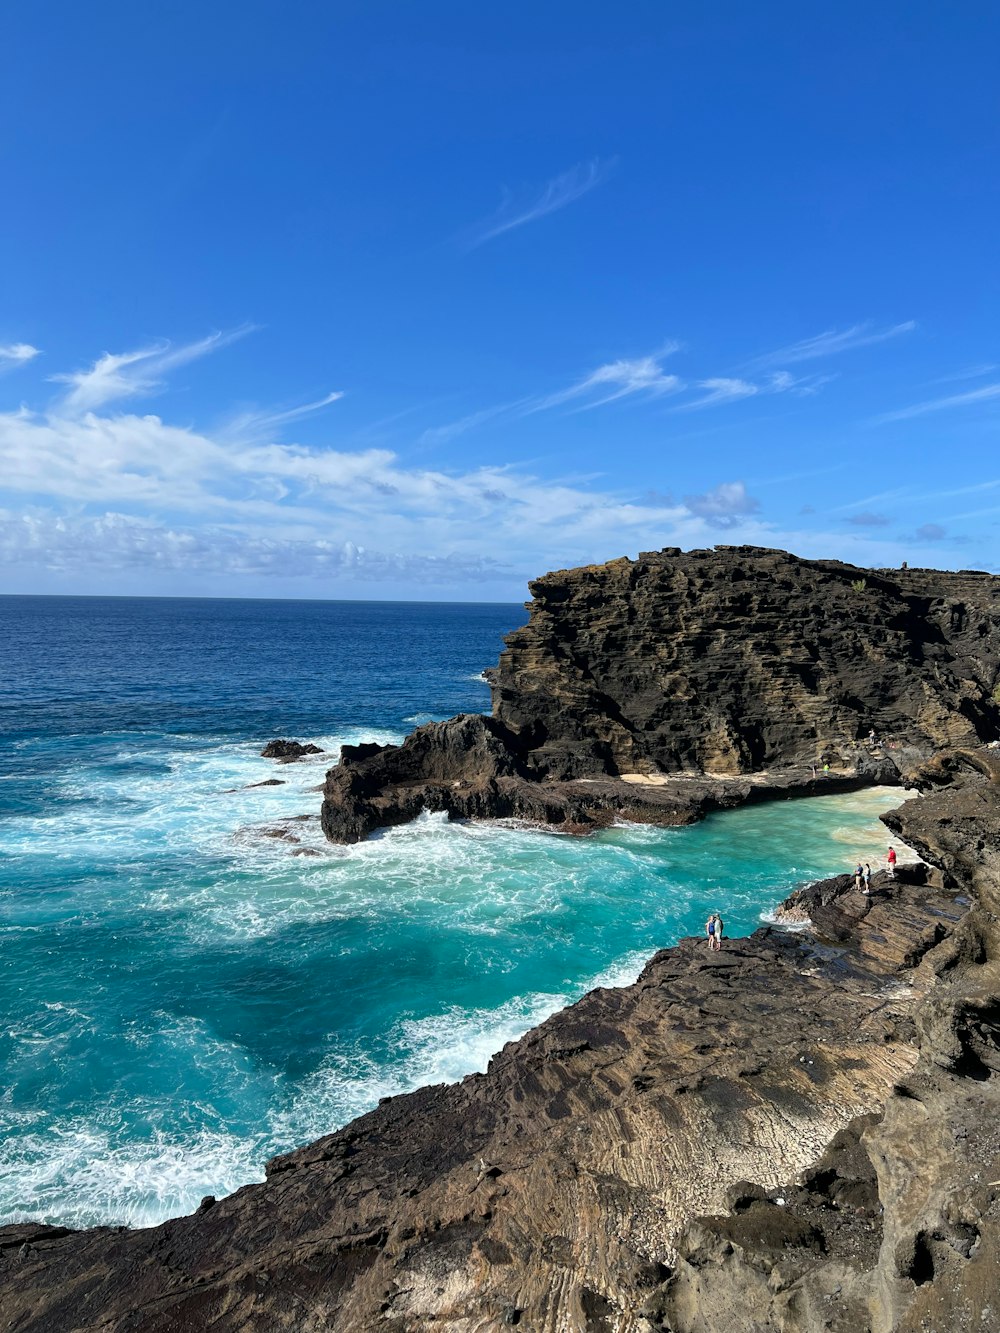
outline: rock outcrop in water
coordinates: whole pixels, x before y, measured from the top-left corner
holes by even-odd
[[[267,743],[261,752],[261,757],[277,759],[282,762],[289,762],[297,760],[309,755],[319,754],[323,753],[322,748],[312,743],[303,743],[295,740],[278,738]]]
[[[656,955],[630,988],[595,991],[496,1055],[487,1073],[391,1100],[339,1132],[269,1164],[267,1181],[160,1227],[138,1232],[104,1228],[82,1233],[34,1226],[0,1228],[0,1313],[17,1333],[110,1329],[154,1333],[296,1330],[449,1330],[478,1333],[509,1327],[579,1333],[760,1333],[875,1333],[996,1329],[1000,1244],[1000,762],[986,750],[943,757],[915,778],[929,793],[886,817],[889,826],[938,868],[928,879],[920,866],[896,883],[879,874],[869,901],[844,876],[796,895],[790,907],[823,927],[800,935],[767,928],[712,955],[698,939]]]
[[[867,571],[833,561],[806,561],[782,552],[744,546],[706,551],[666,551],[548,575],[532,583],[529,624],[511,635],[491,678],[493,717],[462,717],[418,728],[401,746],[344,747],[341,763],[327,775],[323,828],[333,841],[350,842],[431,809],[461,818],[510,817],[583,828],[619,817],[659,824],[683,823],[727,804],[818,789],[813,768],[829,783],[898,782],[899,772],[938,748],[990,738],[1000,730],[1000,579],[983,573],[916,570]],[[866,743],[872,729],[881,745]]]

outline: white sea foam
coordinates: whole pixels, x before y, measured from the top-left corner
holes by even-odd
[[[202,1129],[182,1138],[155,1132],[146,1142],[119,1142],[114,1128],[77,1120],[8,1140],[0,1146],[0,1214],[7,1222],[52,1221],[73,1227],[108,1225],[152,1226],[170,1217],[191,1211],[205,1194],[225,1195],[245,1184],[263,1179],[262,1137],[242,1137],[232,1133]]]
[[[171,855],[228,853],[227,843],[238,830],[249,825],[319,810],[318,787],[327,768],[337,761],[341,745],[369,741],[393,744],[402,738],[396,731],[355,728],[314,739],[324,752],[286,765],[263,759],[256,744],[198,738],[198,744],[185,743],[184,736],[164,737],[139,749],[131,740],[110,757],[96,760],[85,753],[57,782],[50,813],[13,821],[3,829],[2,851],[28,857],[39,854],[62,859],[85,857],[98,862],[133,862],[137,854],[170,851]],[[281,786],[253,786],[276,777]]]
[[[291,1145],[315,1138],[373,1108],[382,1097],[399,1095],[426,1085],[455,1082],[471,1074],[484,1072],[493,1056],[576,998],[572,992],[518,996],[495,1009],[462,1010],[456,1007],[421,1018],[404,1020],[394,1028],[388,1039],[394,1057],[388,1066],[380,1066],[363,1054],[334,1056],[302,1084],[300,1091],[286,1110],[275,1117],[272,1127],[277,1138]]]
[[[776,908],[760,912],[759,918],[762,923],[778,927],[784,930],[797,933],[809,930],[811,926],[810,922],[790,920],[783,916],[779,916]]]
[[[671,943],[690,908],[708,893],[731,915],[734,904],[756,913],[761,890],[730,882],[727,839],[707,843],[700,881],[681,855],[689,831],[630,827],[587,840],[547,836],[530,827],[454,823],[432,814],[353,847],[328,846],[315,817],[320,799],[315,787],[345,741],[399,739],[396,733],[357,730],[315,740],[329,753],[286,766],[260,759],[257,745],[187,743],[176,737],[143,752],[144,766],[128,771],[129,748],[120,748],[121,772],[84,765],[66,775],[64,790],[91,803],[66,805],[46,819],[20,821],[4,835],[19,839],[19,855],[89,857],[106,873],[86,888],[88,913],[172,914],[169,928],[191,953],[193,968],[220,946],[230,954],[290,928],[339,919],[370,922],[373,930],[414,918],[463,935],[468,957],[499,975],[515,965],[504,949],[489,948],[493,937],[522,929],[525,950],[541,928],[546,942],[563,941],[538,989],[491,1007],[441,1007],[430,1013],[393,1020],[363,1048],[342,1045],[292,1085],[280,1069],[261,1068],[243,1047],[216,1037],[203,1022],[162,1012],[123,1036],[171,1087],[184,1088],[190,1072],[201,1090],[181,1113],[175,1091],[164,1104],[110,1109],[113,1097],[90,1117],[73,1112],[54,1125],[46,1114],[0,1105],[12,1132],[0,1147],[0,1213],[9,1219],[42,1218],[78,1225],[109,1221],[145,1225],[194,1207],[204,1193],[222,1194],[259,1176],[266,1157],[329,1132],[387,1096],[483,1070],[494,1053],[590,987],[628,985],[658,945]],[[11,1028],[26,1069],[86,1037],[87,1009],[55,997],[30,1019]],[[623,948],[648,937],[649,943],[581,981],[586,962],[569,964],[585,921],[618,918],[627,911],[631,933]],[[891,792],[838,798],[845,826],[853,811],[877,813],[900,800]],[[246,1132],[208,1104],[207,1086],[240,1108]],[[191,869],[151,888],[149,870],[161,855],[166,865]],[[282,822],[298,843],[261,836]],[[283,780],[283,786],[246,789],[270,776]],[[29,896],[16,928],[31,928]],[[335,961],[340,934],[333,930],[330,958]],[[69,894],[63,912],[80,913]],[[305,847],[323,855],[293,857]]]

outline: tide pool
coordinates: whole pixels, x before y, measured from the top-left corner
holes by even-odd
[[[876,816],[901,798],[891,790],[777,803],[717,815],[683,830],[618,827],[584,839],[502,825],[460,825],[431,816],[348,849],[327,845],[318,826],[319,785],[341,742],[400,739],[413,720],[489,704],[478,672],[496,658],[499,634],[520,619],[517,608],[415,609],[336,612],[337,604],[280,604],[298,650],[268,653],[270,676],[256,697],[244,654],[273,619],[265,604],[213,604],[228,655],[214,641],[200,660],[193,633],[183,658],[169,650],[186,609],[140,607],[146,641],[133,652],[91,660],[81,627],[105,616],[94,641],[108,646],[129,620],[128,607],[73,609],[77,649],[61,675],[23,649],[17,696],[3,713],[6,736],[0,779],[0,1055],[0,1220],[149,1225],[261,1177],[268,1157],[329,1132],[388,1095],[484,1069],[494,1051],[596,984],[627,984],[655,950],[700,930],[709,910],[720,909],[730,935],[748,933],[797,884],[877,859],[888,839]],[[283,766],[258,757],[263,741],[278,733],[316,741],[328,753]],[[366,654],[391,620],[395,657],[359,674],[353,694],[344,656]],[[335,701],[330,699],[329,654],[340,655]]]

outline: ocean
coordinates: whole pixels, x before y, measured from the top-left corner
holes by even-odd
[[[876,815],[900,799],[885,789],[747,808],[677,830],[620,826],[583,839],[511,825],[462,825],[432,815],[349,848],[327,845],[319,827],[320,785],[342,742],[398,741],[417,723],[490,708],[482,670],[496,662],[503,636],[526,619],[521,605],[0,596],[0,1222],[151,1225],[259,1179],[267,1158],[334,1130],[387,1095],[481,1070],[502,1045],[594,986],[628,984],[655,950],[701,930],[708,911],[721,909],[730,935],[750,933],[795,885],[875,859],[886,843]],[[317,743],[325,753],[291,765],[260,758],[262,745],[279,736]]]

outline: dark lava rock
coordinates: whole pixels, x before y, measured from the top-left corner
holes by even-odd
[[[298,759],[307,755],[324,753],[322,748],[310,743],[304,744],[295,740],[283,739],[274,739],[267,744],[261,752],[261,757],[277,759],[285,761]]]
[[[668,825],[689,822],[714,809],[755,800],[898,782],[939,747],[994,737],[1000,727],[1000,708],[993,694],[1000,669],[1000,579],[984,573],[861,569],[838,562],[801,560],[787,553],[746,546],[682,553],[675,549],[547,575],[533,583],[528,624],[510,635],[497,667],[488,673],[493,695],[492,717],[464,716],[419,727],[399,746],[344,746],[341,763],[328,774],[323,811],[323,829],[333,841],[355,842],[377,828],[409,821],[424,810],[444,811],[454,818],[517,818],[577,831],[624,819]]]
[[[928,749],[994,737],[1000,729],[1000,708],[992,695],[1000,667],[1000,579],[985,573],[862,569],[835,561],[808,561],[780,551],[751,547],[721,547],[685,553],[670,550],[547,575],[533,582],[528,624],[512,634],[491,678],[494,716],[518,737],[534,776],[563,778],[606,772],[693,770],[734,774],[798,762],[836,765],[863,747],[872,727],[883,742]]]

